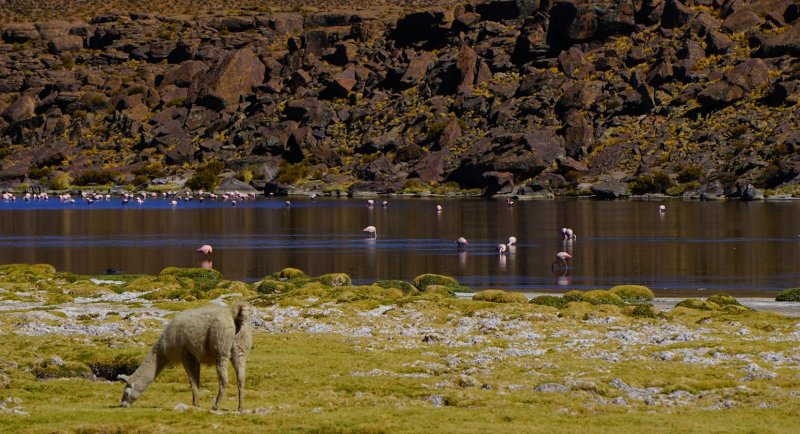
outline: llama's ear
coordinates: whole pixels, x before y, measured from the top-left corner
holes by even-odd
[[[127,384],[130,385],[129,377],[128,376],[123,374],[119,374],[117,377],[117,379],[123,381]]]

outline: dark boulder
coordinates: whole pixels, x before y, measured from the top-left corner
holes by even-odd
[[[484,196],[492,196],[498,194],[509,194],[513,192],[514,188],[514,175],[509,172],[503,172],[491,171],[483,174],[486,186],[484,192]]]
[[[196,102],[204,106],[220,111],[232,111],[236,109],[241,98],[252,93],[253,87],[263,82],[266,67],[250,49],[245,48],[236,51],[227,53],[208,71],[194,81],[190,89],[190,94]]]
[[[83,40],[81,37],[74,35],[64,35],[62,36],[57,36],[51,39],[48,44],[48,50],[53,54],[60,54],[67,51],[77,51],[83,49]]]
[[[495,0],[476,5],[475,10],[483,20],[494,21],[511,20],[525,18],[541,8],[542,2],[539,0]]]
[[[661,27],[669,29],[670,28],[679,28],[689,24],[697,13],[678,0],[666,0],[661,18]]]
[[[334,112],[327,104],[313,97],[306,97],[308,98],[293,100],[288,102],[284,110],[284,114],[287,119],[299,122],[304,125],[308,125],[313,127],[324,128],[333,120]]]
[[[39,32],[33,24],[29,23],[11,23],[3,27],[2,32],[2,40],[7,43],[24,43],[29,41],[39,39]]]
[[[414,12],[406,15],[397,20],[395,27],[390,33],[390,37],[395,40],[397,46],[406,46],[420,42],[424,42],[435,45],[441,44],[447,31],[441,26],[444,24],[445,16],[444,12],[438,11],[424,11],[422,12]]]
[[[633,0],[608,0],[597,2],[557,1],[549,10],[550,19],[548,27],[547,42],[552,50],[557,51],[567,48],[576,43],[600,39],[613,35],[630,33],[635,25]]]
[[[591,191],[594,196],[599,199],[615,199],[630,196],[630,193],[626,184],[620,181],[607,180],[605,181],[599,181],[591,186]]]
[[[760,47],[756,54],[762,57],[777,57],[785,55],[800,57],[800,21],[797,21],[788,28],[788,29],[781,33],[767,37],[762,38],[760,42]]]
[[[18,122],[28,120],[34,116],[37,102],[34,96],[27,94],[23,94],[18,97],[2,112],[2,118],[9,122]]]

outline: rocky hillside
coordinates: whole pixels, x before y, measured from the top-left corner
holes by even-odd
[[[793,0],[699,0],[688,5],[676,0],[617,0],[581,1],[498,0],[477,4],[423,3],[411,11],[389,1],[373,8],[339,12],[303,7],[282,11],[251,8],[213,13],[155,13],[149,10],[99,14],[84,22],[70,18],[22,23],[17,15],[45,19],[19,5],[0,34],[0,177],[6,186],[30,185],[56,189],[94,184],[157,188],[163,183],[209,189],[229,175],[269,191],[442,192],[469,190],[492,194],[542,195],[593,194],[604,196],[655,193],[701,197],[739,196],[756,199],[764,189],[769,194],[800,194],[800,131],[798,127],[800,8]]]

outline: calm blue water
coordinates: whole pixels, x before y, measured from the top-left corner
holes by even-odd
[[[389,207],[367,207],[364,199],[291,199],[292,207],[286,207],[284,198],[238,201],[236,207],[225,201],[182,202],[174,206],[164,199],[149,199],[142,205],[130,202],[122,207],[120,199],[66,205],[53,198],[47,201],[0,202],[0,263],[51,263],[60,270],[89,274],[103,273],[110,268],[130,273],[156,273],[168,266],[200,266],[207,259],[229,279],[252,281],[285,267],[297,267],[313,275],[345,271],[359,284],[381,279],[410,279],[425,272],[452,275],[464,284],[476,288],[492,287],[533,291],[603,288],[625,283],[645,284],[663,294],[704,294],[722,290],[741,295],[771,295],[780,290],[800,285],[800,228],[796,223],[800,214],[800,202],[599,201],[568,199],[549,201],[522,201],[511,207],[501,200],[429,199],[389,199]],[[518,237],[517,247],[501,257],[494,247],[512,235]],[[574,255],[569,268],[551,267],[557,252],[564,250]],[[559,230],[565,226],[573,228],[578,237],[572,244],[562,242]],[[193,252],[201,244],[211,244],[215,251],[208,259]],[[378,239],[367,239],[361,229],[368,225],[377,226]],[[459,253],[454,241],[462,235],[470,241],[469,249]],[[657,209],[663,202],[668,211],[661,215]],[[437,203],[445,208],[440,214],[434,210]]]

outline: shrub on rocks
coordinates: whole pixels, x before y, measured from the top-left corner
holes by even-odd
[[[563,297],[554,296],[550,295],[541,295],[543,296],[538,296],[529,301],[533,304],[548,306],[556,308],[561,309],[566,306],[569,301]]]
[[[571,291],[570,291],[563,295],[563,299],[564,299],[566,303],[571,302],[580,301],[584,301],[584,293],[580,291],[575,290]]]
[[[624,301],[628,303],[639,303],[654,300],[654,293],[650,288],[640,285],[618,285],[611,288],[610,291],[620,297]]]
[[[526,295],[522,293],[499,290],[486,290],[477,293],[473,296],[473,300],[480,301],[485,301],[497,303],[528,303],[528,299]]]
[[[775,300],[780,302],[785,301],[800,301],[800,288],[792,288],[780,292],[776,297]]]
[[[610,291],[604,290],[591,290],[593,291],[588,291],[582,294],[583,300],[595,305],[606,304],[618,305],[623,305],[624,301],[619,296],[615,294]]]

